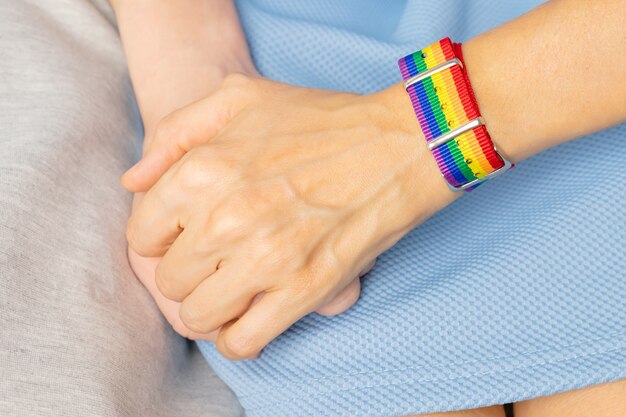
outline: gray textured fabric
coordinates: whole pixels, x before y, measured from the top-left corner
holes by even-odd
[[[0,0],[0,235],[0,416],[129,416],[226,417],[243,415],[233,395],[199,355],[197,348],[175,335],[161,317],[150,297],[133,275],[127,263],[123,233],[131,197],[118,186],[118,177],[136,156],[141,130],[114,21],[105,1]]]

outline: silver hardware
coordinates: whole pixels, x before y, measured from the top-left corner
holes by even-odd
[[[412,85],[417,83],[428,77],[432,76],[434,74],[457,65],[463,68],[461,61],[457,57],[450,60],[440,64],[422,73],[416,75],[408,79],[404,83],[405,90]]]
[[[497,155],[503,160],[504,164],[503,166],[495,171],[490,173],[483,177],[475,179],[465,184],[458,186],[454,186],[448,182],[442,174],[446,183],[451,190],[455,192],[462,191],[472,187],[481,183],[487,180],[497,176],[511,169],[514,165],[506,158],[499,152],[494,143],[494,149]]]
[[[438,147],[468,131],[478,127],[484,124],[483,118],[478,117],[457,128],[450,131],[428,142],[428,146],[431,152]],[[481,178],[477,178],[465,184],[459,186],[455,186],[451,184],[446,180],[445,176],[441,173],[446,183],[451,190],[455,192],[462,191],[477,185],[487,180],[497,176],[511,169],[514,165],[498,151],[494,143],[494,149],[496,153],[504,163],[502,167],[491,173]],[[404,85],[405,89],[439,72],[443,71],[456,65],[463,68],[463,65],[458,58],[454,58],[430,69],[422,73],[416,75],[404,81]]]
[[[431,152],[436,148],[448,142],[456,137],[461,135],[466,132],[480,126],[484,124],[483,118],[479,117],[472,120],[455,129],[448,132],[428,142],[428,146]]]

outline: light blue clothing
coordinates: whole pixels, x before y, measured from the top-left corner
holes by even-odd
[[[304,318],[266,348],[260,360],[233,364],[221,358],[209,343],[199,344],[206,358],[238,396],[249,417],[318,416],[381,417],[470,408],[531,398],[626,377],[626,151],[626,124],[553,149],[520,164],[514,170],[467,195],[404,237],[398,244],[380,256],[377,264],[364,280],[361,300],[340,317],[326,318],[314,314]],[[376,91],[400,80],[396,59],[446,36],[460,42],[517,16],[541,2],[532,0],[509,2],[490,0],[459,1],[293,0],[239,0],[238,6],[255,62],[265,76],[294,84],[367,93]]]

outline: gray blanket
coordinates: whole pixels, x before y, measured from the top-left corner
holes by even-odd
[[[242,412],[231,391],[217,378],[193,345],[174,334],[128,266],[123,233],[131,198],[119,185],[118,178],[136,156],[142,132],[113,16],[105,0],[91,2],[84,0],[0,0],[0,416],[240,416]]]

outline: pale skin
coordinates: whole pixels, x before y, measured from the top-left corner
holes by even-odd
[[[113,2],[146,132],[143,161],[123,177],[124,187],[146,195],[138,195],[128,229],[130,263],[174,328],[187,338],[212,340],[223,355],[234,360],[256,357],[264,346],[304,315],[314,311],[336,315],[357,301],[360,275],[370,267],[377,256],[428,217],[461,196],[449,191],[424,143],[409,102],[400,84],[368,96],[300,88],[262,79],[255,73],[232,4],[228,1],[179,1],[117,0]],[[626,118],[626,73],[624,3],[617,0],[596,1],[556,0],[464,44],[466,66],[490,134],[501,151],[515,162],[574,138],[623,122]],[[615,417],[615,410],[626,410],[625,384],[620,382],[516,404],[517,416],[576,416],[589,405],[596,416],[604,403]],[[501,416],[504,412],[500,406],[449,414],[461,416]],[[568,408],[553,404],[578,404]]]
[[[234,73],[256,75],[233,3],[229,0],[211,0],[207,1],[183,0],[174,2],[147,0],[122,1],[112,0],[111,4],[114,8],[146,134],[143,148],[149,148],[158,121],[176,109],[205,97],[216,90],[227,74]],[[179,303],[169,300],[160,293],[155,284],[155,270],[160,258],[141,257],[129,246],[129,259],[136,274],[154,298],[161,311],[172,326],[179,334],[192,339],[214,340],[214,334],[197,334],[188,329],[182,322],[179,315]],[[338,314],[351,306],[358,298],[360,287],[359,278],[355,280],[329,304],[318,309],[318,313],[328,315]],[[138,202],[142,193],[135,193],[134,205]],[[361,276],[372,267],[373,263],[361,272]]]

